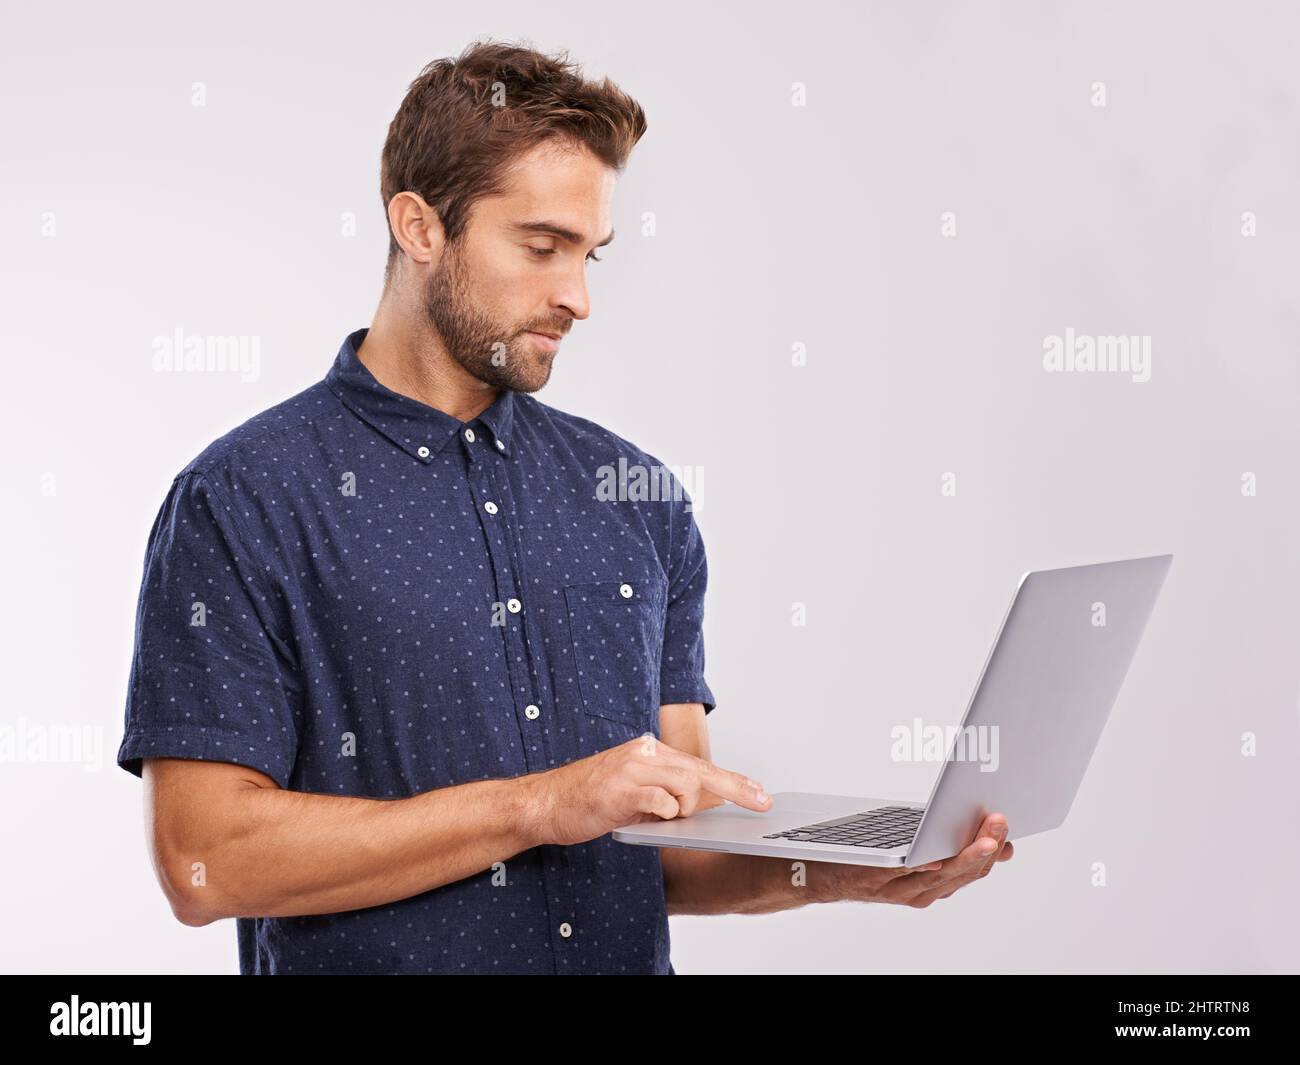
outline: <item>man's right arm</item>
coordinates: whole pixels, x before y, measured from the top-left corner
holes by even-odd
[[[633,741],[559,768],[518,778],[475,781],[389,801],[282,790],[269,776],[238,764],[158,757],[144,760],[146,818],[155,870],[177,920],[194,927],[229,917],[273,917],[345,912],[407,898],[475,874],[536,845],[585,843],[625,824],[692,813],[702,793],[719,794],[756,811],[768,808],[745,778],[687,756],[649,737]]]
[[[144,761],[146,817],[155,872],[177,920],[194,927],[227,917],[286,916],[347,911],[399,900],[478,872],[540,843],[534,791],[517,780],[478,781],[393,801],[288,791],[257,770],[229,763],[161,758]]]

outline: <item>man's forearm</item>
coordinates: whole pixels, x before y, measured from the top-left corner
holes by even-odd
[[[349,911],[403,899],[477,873],[540,843],[538,793],[530,776],[511,780],[476,781],[392,801],[333,796],[251,786],[233,790],[222,818],[223,829],[210,838],[176,842],[165,851],[163,877],[176,913],[188,924],[206,924],[225,917],[288,916]],[[202,862],[202,884],[196,884],[195,862]]]
[[[771,913],[833,898],[833,889],[825,877],[823,864],[774,857],[688,850],[679,848],[661,848],[660,853],[669,915],[701,915],[730,913],[751,914]]]

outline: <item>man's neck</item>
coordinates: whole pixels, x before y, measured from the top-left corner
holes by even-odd
[[[387,388],[448,414],[463,422],[469,422],[493,403],[500,390],[472,376],[448,354],[440,338],[431,329],[415,328],[410,324],[420,318],[410,311],[400,312],[385,300],[380,305],[356,355],[377,380]]]

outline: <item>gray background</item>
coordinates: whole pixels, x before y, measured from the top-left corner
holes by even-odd
[[[926,797],[937,766],[892,762],[887,737],[895,723],[958,721],[1012,589],[1023,570],[1172,551],[1175,567],[1067,824],[1026,842],[986,880],[926,910],[846,903],[763,917],[674,918],[674,960],[679,972],[1295,971],[1297,967],[1298,503],[1297,241],[1299,16],[1286,4],[1047,4],[544,5],[489,4],[19,6],[8,14],[1,47],[0,295],[6,413],[3,423],[5,721],[100,727],[103,765],[0,764],[0,826],[8,866],[0,892],[0,968],[21,971],[235,971],[234,923],[189,930],[172,920],[145,853],[140,783],[115,767],[145,539],[171,477],[214,436],[323,376],[345,333],[371,321],[387,239],[378,193],[378,156],[389,119],[420,66],[485,34],[571,52],[592,76],[608,74],[646,107],[650,127],[616,195],[617,240],[590,272],[594,314],[566,341],[542,400],[605,424],[668,462],[702,469],[699,518],[709,551],[708,677],[720,701],[710,719],[715,759],[779,789]],[[1043,372],[1043,337],[1065,331],[1151,336],[1152,379]],[[173,331],[261,337],[261,378],[153,372],[151,341]],[[357,214],[357,236],[340,237],[340,214]],[[956,212],[957,236],[940,236],[942,212]],[[938,492],[945,471],[957,473],[956,498]],[[1244,211],[1257,214],[1258,236],[1241,236]],[[791,83],[807,85],[807,106],[791,106]],[[191,106],[192,83],[206,84],[207,107]],[[1105,82],[1107,106],[1091,106],[1092,83]],[[791,626],[794,602],[807,604],[807,626]],[[1241,495],[1245,471],[1257,475],[1258,496]],[[807,366],[791,367],[793,344],[806,344]]]

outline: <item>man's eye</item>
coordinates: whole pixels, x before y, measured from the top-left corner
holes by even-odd
[[[529,250],[539,257],[545,257],[555,254],[556,249],[552,248],[539,248],[535,246],[527,246]],[[593,253],[588,253],[587,261],[601,262],[601,258],[597,256]]]

